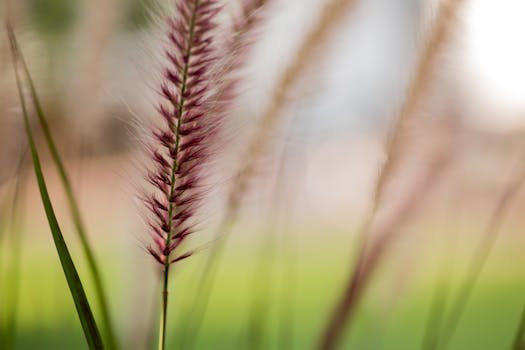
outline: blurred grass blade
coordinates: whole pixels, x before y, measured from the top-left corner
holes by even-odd
[[[266,233],[262,232],[263,236],[260,242],[258,254],[258,258],[253,276],[255,277],[252,286],[252,302],[250,306],[248,322],[247,323],[246,348],[254,349],[263,349],[269,346],[265,342],[268,337],[269,327],[269,323],[272,322],[270,310],[272,305],[275,301],[275,294],[274,287],[277,274],[278,256],[278,235],[283,233],[278,231],[282,231],[286,221],[287,206],[284,199],[289,197],[287,193],[282,192],[289,190],[284,184],[283,179],[287,178],[286,173],[286,164],[291,160],[288,156],[288,143],[284,143],[278,157],[279,161],[275,176],[269,189],[271,194],[267,210],[268,222],[272,223],[267,229]]]
[[[449,291],[449,287],[446,279],[440,279],[436,285],[432,299],[431,306],[425,328],[421,349],[424,350],[433,350],[437,349],[439,334],[443,323]]]
[[[455,264],[456,249],[454,245],[443,242],[440,250],[448,252],[442,258],[440,271],[436,277],[436,283],[431,301],[429,312],[424,331],[421,346],[421,350],[434,350],[438,349],[439,337],[444,324],[448,302],[449,302],[452,288],[452,277]],[[457,241],[457,229],[454,230],[453,242]],[[447,236],[447,242],[451,238]]]
[[[13,36],[13,43],[16,47],[18,54],[18,58],[22,66],[25,78],[26,78],[31,96],[37,116],[43,132],[44,138],[49,149],[54,164],[58,172],[60,180],[63,186],[74,225],[87,261],[88,268],[92,278],[97,299],[102,319],[102,324],[107,343],[109,349],[117,349],[118,345],[112,325],[107,296],[103,285],[102,278],[93,250],[87,236],[86,230],[74,192],[70,180],[55,143],[45,114],[27,64],[20,50],[16,37]]]
[[[458,293],[451,303],[450,309],[444,322],[438,349],[446,349],[450,342],[458,327],[459,322],[483,271],[495,244],[501,233],[501,229],[507,214],[525,182],[525,153],[520,155],[518,162],[515,166],[515,170],[511,172],[509,181],[504,188],[489,219],[469,261],[464,279],[459,289]]]
[[[9,39],[11,46],[13,65],[20,102],[22,109],[25,129],[28,141],[35,173],[41,197],[53,238],[66,279],[89,347],[89,349],[104,349],[103,345],[95,320],[88,301],[80,279],[60,229],[48,192],[47,187],[42,170],[38,153],[29,121],[29,118],[18,69],[18,63],[19,53],[13,30],[8,23],[6,26]]]
[[[525,309],[524,307],[522,314],[521,319],[516,336],[511,349],[514,350],[525,350]]]
[[[4,241],[7,232],[6,226],[7,218],[6,211],[7,213],[7,204],[8,200],[2,197],[0,203],[0,281],[0,285],[5,285],[4,272],[4,265],[8,265],[4,261],[4,257],[7,255],[5,249],[6,245]],[[6,308],[6,300],[5,292],[4,288],[0,288],[0,349],[7,348],[6,343],[7,345],[7,323],[6,316],[4,311]]]
[[[22,238],[23,228],[21,227],[23,211],[22,210],[23,204],[22,200],[24,196],[22,185],[25,183],[26,173],[26,149],[21,155],[16,174],[16,180],[10,213],[9,237],[10,241],[8,247],[8,266],[6,279],[5,314],[7,318],[5,326],[5,334],[3,346],[7,349],[13,348],[15,343],[20,290],[20,278],[22,247]]]
[[[17,301],[17,291],[18,281],[17,268],[19,259],[20,243],[19,238],[15,233],[19,232],[14,226],[17,204],[19,196],[19,190],[21,167],[25,155],[24,151],[16,171],[12,175],[16,180],[13,189],[10,188],[5,195],[0,198],[0,349],[8,349],[12,348],[12,342],[16,322],[13,317],[16,313]],[[10,198],[9,192],[12,192],[12,198]]]
[[[269,318],[269,310],[273,301],[272,288],[274,283],[272,282],[276,261],[276,242],[277,228],[270,228],[270,231],[264,235],[261,242],[255,269],[253,275],[251,298],[252,296],[251,304],[248,311],[248,319],[246,323],[246,340],[245,348],[256,350],[257,349],[265,349],[264,342],[267,338]]]

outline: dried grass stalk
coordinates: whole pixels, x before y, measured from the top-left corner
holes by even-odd
[[[247,191],[251,181],[257,171],[257,167],[267,147],[267,141],[276,130],[281,119],[283,110],[287,102],[288,95],[306,71],[316,63],[316,53],[322,45],[333,35],[335,30],[355,4],[356,0],[336,0],[330,2],[323,7],[320,17],[303,41],[291,62],[282,74],[276,84],[269,103],[263,112],[259,120],[256,132],[250,140],[246,151],[239,161],[240,167],[237,171],[235,184],[229,191],[225,222],[234,222],[237,217],[242,199]]]
[[[277,83],[270,102],[260,117],[256,132],[248,142],[247,149],[239,161],[240,166],[235,173],[236,179],[229,190],[228,194],[226,211],[217,229],[217,239],[222,238],[212,247],[199,282],[199,293],[196,297],[192,310],[192,318],[185,327],[189,329],[184,341],[191,342],[198,330],[206,309],[213,284],[215,272],[219,264],[219,260],[227,237],[238,217],[241,202],[247,191],[253,178],[257,171],[257,166],[266,149],[266,144],[269,137],[278,127],[279,122],[282,118],[282,111],[286,104],[288,94],[295,86],[301,77],[316,61],[316,52],[330,37],[338,26],[355,4],[356,0],[335,0],[325,5],[317,22],[305,38],[290,64],[285,70]],[[239,38],[246,37],[251,38],[250,32],[257,27],[255,20],[242,19],[237,23],[245,23],[244,30],[236,30],[238,34],[233,36]],[[262,8],[269,0],[250,0],[243,2],[249,10],[243,12],[248,15],[254,10],[256,5]]]
[[[344,330],[356,306],[364,286],[368,284],[369,278],[383,254],[395,231],[398,226],[394,225],[372,243],[368,243],[376,218],[377,211],[383,200],[387,181],[392,177],[399,160],[403,134],[410,121],[415,115],[415,110],[427,91],[431,75],[444,45],[448,42],[454,28],[455,18],[463,0],[442,0],[440,4],[440,9],[433,28],[418,61],[414,75],[409,84],[403,104],[394,120],[394,124],[387,139],[386,150],[387,157],[380,170],[374,189],[371,208],[360,231],[361,238],[363,241],[355,264],[351,271],[350,277],[342,296],[337,303],[323,334],[319,348],[327,350],[335,348],[342,336]],[[407,215],[412,208],[406,206],[402,216]]]
[[[476,285],[490,255],[496,241],[500,235],[501,229],[510,207],[519,193],[525,182],[525,153],[520,155],[518,163],[515,170],[511,173],[511,178],[505,186],[497,201],[495,208],[491,214],[479,241],[475,248],[474,253],[468,264],[466,275],[459,289],[458,295],[453,299],[448,313],[444,323],[440,338],[438,342],[439,348],[445,349],[453,335],[461,318],[464,309]]]

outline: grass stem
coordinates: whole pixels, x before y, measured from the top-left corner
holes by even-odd
[[[334,309],[326,326],[318,347],[319,349],[328,350],[334,349],[341,340],[345,328],[355,310],[356,304],[369,280],[369,274],[374,271],[377,263],[381,259],[387,245],[392,239],[393,231],[374,241],[368,237],[375,221],[378,209],[382,204],[387,183],[399,162],[400,151],[403,141],[402,136],[407,124],[413,116],[417,106],[425,94],[430,81],[429,77],[436,64],[438,56],[443,46],[447,42],[453,27],[451,23],[463,0],[446,0],[440,3],[440,11],[429,37],[418,59],[414,74],[408,85],[406,96],[394,120],[394,124],[387,138],[385,147],[386,159],[380,169],[378,177],[375,183],[372,198],[372,205],[365,219],[360,232],[358,245],[359,249],[356,262],[351,269],[349,278],[343,292]]]
[[[158,350],[165,350],[166,338],[167,311],[168,309],[168,287],[169,265],[165,268],[163,280],[162,297],[162,301],[160,317],[159,332],[159,343]]]
[[[525,350],[525,309],[524,307],[522,314],[520,322],[513,344],[511,348],[513,350]]]
[[[438,348],[445,349],[453,336],[466,306],[491,253],[494,245],[500,234],[500,230],[510,206],[518,194],[525,181],[525,152],[516,165],[516,170],[512,172],[511,178],[504,188],[493,211],[471,258],[468,264],[466,275],[460,287],[458,294],[453,300],[451,304],[450,310],[445,320]]]

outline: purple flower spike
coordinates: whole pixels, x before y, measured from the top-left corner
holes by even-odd
[[[150,233],[153,243],[147,249],[157,262],[163,266],[166,273],[170,265],[191,256],[192,252],[179,252],[173,257],[186,238],[195,231],[195,215],[203,196],[203,173],[216,139],[217,132],[223,113],[214,112],[211,103],[212,89],[211,66],[217,61],[217,49],[214,41],[215,17],[221,8],[215,0],[178,0],[176,4],[176,14],[167,21],[168,31],[168,46],[165,51],[168,64],[164,69],[163,80],[160,85],[161,102],[157,109],[160,117],[164,122],[162,127],[152,131],[154,142],[149,147],[152,167],[149,171],[147,178],[153,189],[144,200],[150,214]]]

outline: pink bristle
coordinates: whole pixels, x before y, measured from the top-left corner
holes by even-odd
[[[168,65],[163,69],[163,80],[160,85],[160,93],[162,101],[157,108],[159,115],[166,123],[152,131],[153,139],[149,153],[154,166],[149,172],[147,178],[153,187],[152,193],[144,199],[147,208],[151,215],[150,225],[153,244],[148,250],[155,260],[168,269],[171,264],[189,257],[191,253],[183,253],[173,259],[169,256],[181,247],[182,243],[194,230],[196,210],[201,206],[204,193],[204,177],[202,173],[210,156],[211,151],[215,148],[216,136],[224,114],[214,112],[210,98],[212,89],[211,66],[217,62],[217,51],[214,41],[215,17],[220,10],[215,0],[179,0],[176,4],[176,14],[167,21],[168,46],[165,51]]]

